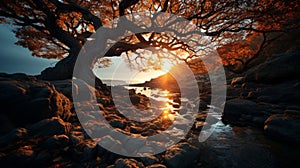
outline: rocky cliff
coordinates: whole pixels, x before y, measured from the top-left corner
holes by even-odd
[[[299,143],[300,141],[300,106],[299,102],[300,98],[300,68],[300,47],[294,47],[283,53],[277,54],[267,61],[250,70],[243,76],[232,79],[231,83],[228,87],[228,100],[226,104],[223,116],[223,120],[228,123],[235,125],[249,125],[263,129],[267,135],[276,139],[290,142],[291,141]]]

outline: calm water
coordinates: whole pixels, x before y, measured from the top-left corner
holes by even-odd
[[[261,130],[247,127],[233,127],[229,125],[225,125],[220,121],[210,126],[215,127],[213,134],[203,143],[195,142],[198,144],[199,150],[203,151],[201,160],[204,167],[290,167],[294,165],[299,165],[298,161],[299,149],[291,147],[287,144],[283,144],[269,139],[265,136]],[[170,93],[169,91],[158,89],[152,89],[148,87],[125,87],[128,89],[134,89],[138,93],[143,94],[152,99],[163,102],[170,105],[169,108],[172,110],[178,110],[177,108],[173,108],[172,104],[179,104],[171,98],[173,98],[179,95],[178,93]],[[184,116],[176,112],[174,117],[180,118],[180,122],[187,121]],[[182,106],[189,101],[185,98],[181,98],[181,106],[179,109],[185,108]]]
[[[130,89],[134,89],[136,93],[140,93],[147,96],[148,97],[159,101],[163,101],[168,102],[173,101],[168,98],[171,96],[175,96],[178,94],[174,93],[170,93],[169,91],[160,89],[156,88],[158,89],[152,89],[149,87],[135,87],[127,86],[124,88]]]

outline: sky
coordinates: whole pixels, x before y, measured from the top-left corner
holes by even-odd
[[[31,75],[38,75],[43,70],[48,67],[52,67],[59,61],[55,59],[50,59],[40,58],[33,56],[29,50],[20,46],[15,45],[15,42],[17,42],[17,39],[12,32],[12,27],[8,25],[0,24],[0,73],[3,72],[11,74],[14,73],[23,73]],[[118,57],[113,57],[112,59],[111,66],[107,68],[103,68],[95,70],[97,76],[101,79],[105,79],[110,80],[112,79],[117,80],[121,80],[125,81],[129,83],[138,83],[146,81],[159,76],[167,72],[163,71],[139,72],[135,70],[131,70],[122,58]]]
[[[39,58],[32,56],[30,51],[20,46],[13,44],[18,41],[17,40],[12,32],[12,27],[8,25],[0,24],[0,72],[11,73],[25,73],[31,75],[35,75],[40,74],[41,71],[46,68],[52,66],[56,65],[54,64],[59,60],[51,59],[47,59]]]
[[[124,81],[128,83],[141,83],[151,79],[151,78],[155,78],[166,73],[168,71],[164,70],[161,70],[145,72],[138,72],[140,71],[130,69],[127,63],[120,57],[112,57],[111,60],[111,66],[110,66],[107,68],[102,68],[95,70],[95,72],[100,79],[104,79],[111,80],[111,79],[116,80],[120,80]]]

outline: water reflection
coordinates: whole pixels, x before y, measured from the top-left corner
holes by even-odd
[[[139,94],[144,95],[148,97],[150,101],[150,106],[151,112],[155,112],[153,110],[157,111],[158,110],[160,114],[161,114],[163,119],[168,120],[174,121],[177,115],[178,117],[178,112],[180,107],[180,103],[179,102],[175,102],[173,98],[178,96],[178,94],[172,93],[166,90],[156,89],[152,89],[149,87],[133,87],[127,86],[129,87],[125,87],[130,90],[131,89],[135,90],[136,94]]]

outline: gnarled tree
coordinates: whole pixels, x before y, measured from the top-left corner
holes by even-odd
[[[180,16],[192,22],[200,28],[211,41],[221,46],[223,45],[235,50],[236,46],[243,47],[249,44],[247,40],[259,37],[268,32],[275,32],[298,25],[299,5],[299,0],[282,1],[278,0],[197,0],[92,0],[2,0],[0,3],[0,12],[1,22],[15,25],[14,33],[19,40],[17,44],[27,48],[31,51],[34,56],[46,58],[53,58],[62,59],[52,68],[48,68],[42,72],[40,78],[49,80],[66,79],[71,78],[74,65],[79,52],[87,40],[90,35],[103,25],[108,23],[115,19],[127,14],[147,11],[152,13],[159,12],[166,12]],[[183,50],[190,52],[189,48],[183,43],[175,38],[165,38],[162,34],[150,32],[146,32],[141,34],[137,34],[131,37],[125,38],[112,47],[106,54],[106,56],[119,56],[123,53],[134,52],[140,49],[156,46],[161,48],[165,48],[169,50],[181,48]],[[247,55],[242,58],[233,56],[232,51],[226,51],[223,49],[228,65],[234,60],[235,62],[239,60],[245,62],[249,58],[253,59],[254,52],[244,49],[242,55]],[[182,60],[187,61],[200,55],[191,54]],[[263,39],[260,46],[254,46],[255,50],[259,51],[265,43]],[[127,58],[130,60],[136,60],[140,55],[128,55],[135,58]],[[107,27],[108,32],[113,33],[114,27]]]

